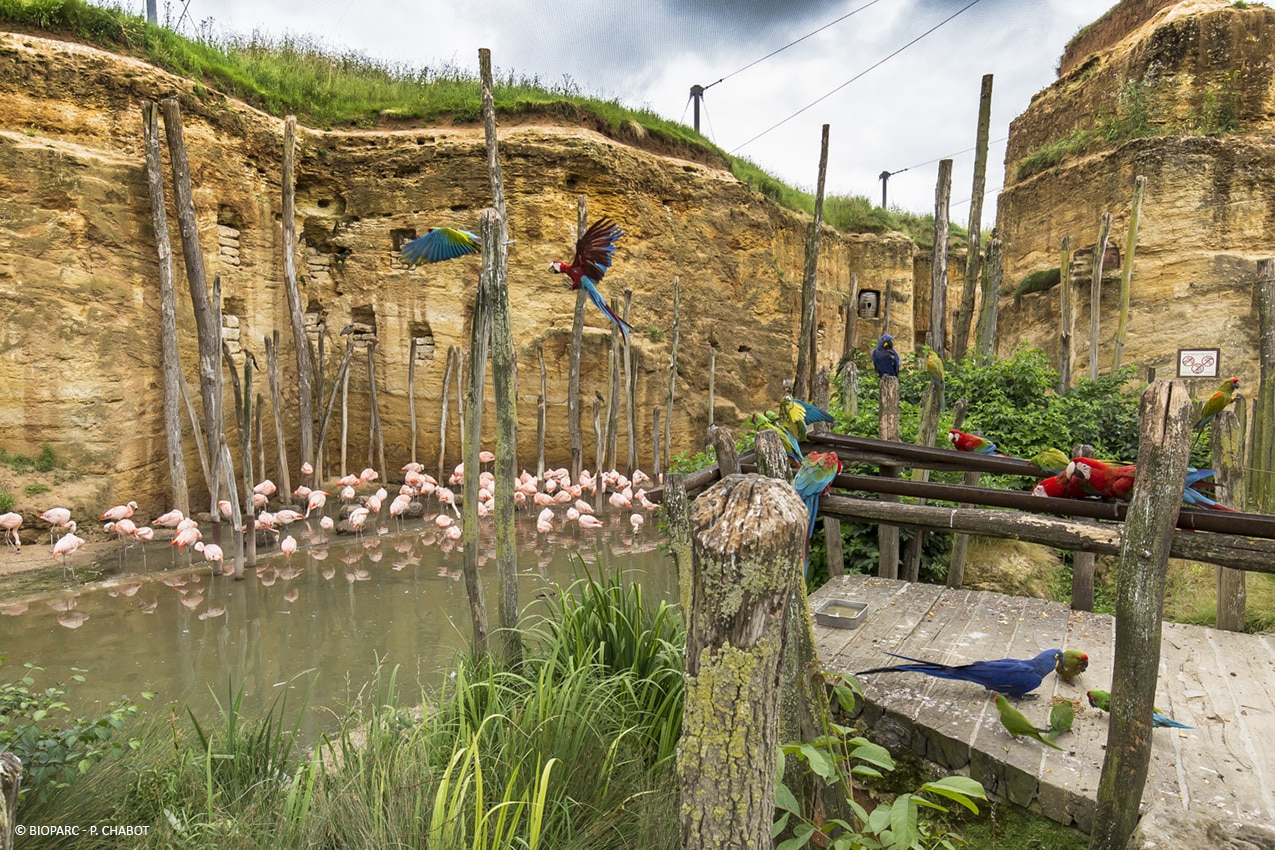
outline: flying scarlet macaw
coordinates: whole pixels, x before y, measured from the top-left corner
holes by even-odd
[[[400,248],[404,258],[411,266],[420,263],[433,263],[448,260],[475,252],[481,248],[481,241],[479,237],[468,231],[447,227],[427,228],[424,234],[403,244]]]
[[[875,370],[879,376],[898,376],[899,372],[900,360],[891,334],[885,332],[879,339],[877,346],[872,350],[872,359]]]
[[[842,464],[836,452],[811,452],[805,456],[800,468],[794,477],[793,486],[801,497],[808,512],[807,554],[805,562],[805,574],[809,573],[809,562],[808,558],[809,540],[813,533],[820,498],[830,490],[833,479],[842,471]]]
[[[981,436],[964,432],[954,428],[949,428],[948,439],[958,451],[977,453],[987,455],[996,455],[996,444]]]
[[[613,322],[619,327],[627,340],[631,326],[612,311],[598,290],[597,285],[611,265],[616,242],[625,233],[606,216],[593,223],[577,241],[574,257],[570,263],[555,261],[550,264],[549,271],[567,275],[571,282],[569,288],[576,291],[583,286],[591,301]]]

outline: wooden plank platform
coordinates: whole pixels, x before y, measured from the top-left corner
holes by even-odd
[[[858,600],[869,604],[864,624],[852,631],[815,626],[816,647],[826,669],[846,673],[902,662],[883,654],[887,651],[953,664],[1006,657],[1026,658],[1052,647],[1080,649],[1090,655],[1089,669],[1069,685],[1053,675],[1020,708],[1041,726],[1045,725],[1054,699],[1072,699],[1078,708],[1073,731],[1058,738],[1062,753],[1027,739],[1015,740],[1005,732],[989,694],[975,685],[910,673],[873,674],[862,678],[866,699],[858,718],[861,728],[875,732],[883,743],[909,746],[916,754],[980,780],[991,794],[1041,812],[1058,821],[1090,832],[1107,736],[1107,715],[1087,705],[1087,689],[1110,689],[1114,643],[1114,617],[1071,610],[1062,603],[851,574],[829,582],[809,599],[812,611],[829,598]],[[1155,729],[1150,770],[1142,809],[1159,804],[1207,814],[1234,824],[1275,830],[1275,636],[1241,634],[1165,622],[1156,706],[1194,729]]]

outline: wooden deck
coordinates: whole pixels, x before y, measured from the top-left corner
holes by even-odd
[[[1108,728],[1106,714],[1087,706],[1086,689],[1110,689],[1115,618],[1071,610],[1063,603],[855,575],[833,580],[810,598],[812,612],[827,598],[853,599],[870,604],[863,625],[853,631],[815,626],[816,647],[827,669],[845,673],[898,662],[884,650],[951,664],[1005,657],[1025,658],[1052,647],[1080,649],[1090,655],[1089,669],[1069,685],[1056,676],[1047,677],[1035,701],[1024,701],[1019,708],[1043,727],[1055,696],[1078,701],[1074,731],[1059,737],[1060,753],[1029,739],[1011,739],[1000,724],[995,705],[978,686],[911,673],[871,675],[862,678],[867,701],[860,718],[861,727],[904,739],[918,755],[981,780],[990,793],[1090,832]],[[1275,634],[1248,635],[1165,622],[1156,706],[1194,730],[1154,729],[1152,760],[1142,808],[1160,804],[1209,814],[1234,824],[1275,830]]]

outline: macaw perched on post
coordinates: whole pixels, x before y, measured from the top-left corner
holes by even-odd
[[[577,240],[574,257],[570,263],[558,261],[552,262],[549,267],[550,272],[564,274],[570,279],[569,289],[578,290],[583,286],[591,301],[613,322],[619,327],[627,341],[631,326],[613,312],[598,290],[597,285],[611,265],[616,242],[625,233],[606,216],[591,224]]]
[[[1009,658],[987,661],[977,661],[962,665],[951,665],[926,661],[894,653],[885,653],[914,663],[874,668],[857,672],[855,676],[887,672],[916,672],[944,679],[967,681],[980,685],[988,690],[1020,699],[1040,686],[1045,676],[1054,670],[1063,653],[1061,649],[1054,648],[1043,652],[1031,659],[1015,659]]]
[[[1084,480],[1078,476],[1069,477],[1065,469],[1053,476],[1037,483],[1032,490],[1032,495],[1056,498],[1063,498],[1082,499],[1091,494],[1084,487]]]
[[[938,395],[938,407],[941,412],[945,406],[945,378],[944,363],[937,352],[930,350],[926,357],[925,368]]]
[[[1234,376],[1222,382],[1218,390],[1203,403],[1200,412],[1200,416],[1194,427],[1198,432],[1219,413],[1234,401],[1233,394],[1238,387],[1239,379]]]
[[[1153,728],[1163,728],[1167,727],[1185,729],[1193,729],[1194,727],[1175,720],[1157,709],[1153,709]],[[1089,704],[1105,712],[1110,712],[1110,692],[1103,690],[1091,690],[1087,692]]]
[[[808,526],[805,565],[805,575],[809,574],[809,561],[808,556],[809,542],[814,530],[820,498],[830,490],[833,479],[842,471],[842,462],[835,452],[811,452],[806,455],[792,482],[794,488],[801,497],[808,511]]]
[[[954,428],[949,428],[948,438],[956,450],[960,451],[990,455],[996,454],[996,444],[981,436],[964,432]]]
[[[1069,683],[1087,669],[1089,660],[1087,654],[1077,650],[1070,649],[1065,651],[1056,664],[1056,672],[1064,681]]]
[[[1048,729],[1038,729],[1023,713],[1012,706],[1003,694],[998,693],[995,699],[996,704],[1002,724],[1012,737],[1026,736],[1034,738],[1043,744],[1058,750],[1063,749],[1044,736]]]
[[[785,448],[786,454],[795,464],[800,465],[803,460],[803,454],[797,441],[788,430],[776,424],[767,416],[754,413],[751,418],[755,431],[770,430],[778,434]]]
[[[784,397],[780,402],[779,411],[780,426],[786,430],[798,442],[805,441],[808,437],[807,426],[819,422],[834,423],[836,419],[832,415],[815,406],[789,395]]]
[[[890,333],[885,333],[880,336],[877,346],[872,350],[872,360],[875,370],[879,376],[899,376],[900,358],[894,346],[894,338]]]
[[[447,227],[427,228],[424,234],[403,244],[400,249],[404,258],[409,265],[440,262],[475,252],[481,248],[481,241],[478,236],[468,231]]]
[[[1064,472],[1070,461],[1070,457],[1065,453],[1055,448],[1047,447],[1031,458],[1030,462],[1046,472],[1056,474]]]

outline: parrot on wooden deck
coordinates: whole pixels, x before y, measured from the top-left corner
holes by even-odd
[[[1193,729],[1194,727],[1175,720],[1157,709],[1153,709],[1153,727],[1160,728],[1167,727],[1185,729]],[[1110,692],[1103,690],[1091,690],[1087,692],[1089,704],[1105,712],[1110,712]]]
[[[885,653],[914,663],[874,668],[857,672],[856,676],[887,672],[916,672],[945,679],[967,681],[980,685],[986,689],[1020,699],[1040,686],[1045,676],[1054,670],[1058,660],[1062,657],[1062,650],[1055,648],[1042,652],[1032,659],[1014,659],[1010,658],[987,661],[977,661],[962,665],[951,665],[926,661],[894,653]]]
[[[405,260],[411,265],[440,262],[475,252],[481,248],[481,241],[478,236],[468,231],[447,227],[427,228],[423,235],[402,244],[401,251]]]
[[[1077,650],[1070,649],[1063,652],[1056,664],[1056,672],[1064,681],[1069,683],[1086,670],[1089,662],[1088,655]]]
[[[877,346],[872,350],[872,361],[878,376],[899,376],[900,358],[894,346],[894,338],[890,333],[885,333],[880,336]]]
[[[1050,447],[1043,450],[1030,459],[1032,463],[1045,472],[1057,474],[1065,471],[1071,459],[1067,454],[1055,448]]]
[[[1239,378],[1233,377],[1222,382],[1218,390],[1204,402],[1201,408],[1199,418],[1194,426],[1197,431],[1202,429],[1208,423],[1219,413],[1234,401],[1233,395],[1238,386]]]
[[[1012,706],[1003,694],[997,694],[995,702],[1000,716],[1001,723],[1010,734],[1014,737],[1026,736],[1034,738],[1043,744],[1058,750],[1063,749],[1055,744],[1042,733],[1050,731],[1038,729],[1023,713]]]
[[[842,471],[842,464],[836,452],[812,452],[806,455],[792,482],[794,488],[801,497],[808,512],[808,525],[805,566],[805,575],[809,574],[809,539],[813,535],[820,498],[830,490],[833,479]]]
[[[1079,476],[1084,482],[1086,489],[1094,494],[1125,501],[1129,500],[1136,478],[1136,465],[1113,466],[1092,458],[1077,457],[1073,460],[1066,471],[1069,478]]]
[[[574,256],[570,263],[558,261],[552,262],[549,267],[550,272],[564,274],[570,279],[569,289],[577,290],[583,287],[591,300],[608,318],[618,326],[627,341],[631,326],[613,312],[598,290],[597,285],[611,265],[616,242],[625,233],[606,216],[592,223],[577,241]]]
[[[1051,742],[1056,740],[1057,736],[1072,729],[1075,715],[1075,707],[1072,701],[1066,699],[1055,703],[1051,709],[1049,721],[1049,732],[1044,736]]]
[[[987,455],[996,455],[996,444],[981,436],[964,432],[954,428],[949,428],[948,439],[958,451],[977,453]]]

